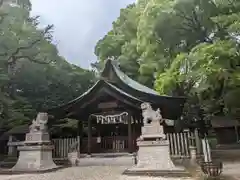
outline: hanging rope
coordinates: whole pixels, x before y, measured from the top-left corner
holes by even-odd
[[[122,123],[127,124],[128,122],[126,116],[127,118],[128,114],[127,112],[121,112],[123,113],[112,115],[105,115],[107,116],[101,115],[92,114],[90,115],[96,117],[97,121],[97,123],[106,124],[113,124]]]

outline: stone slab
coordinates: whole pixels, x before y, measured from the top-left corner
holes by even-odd
[[[161,138],[165,139],[166,135],[165,136],[164,132],[162,124],[161,126],[159,122],[153,122],[150,124],[146,124],[140,129],[142,129],[142,133],[141,138],[145,139],[150,138]]]
[[[23,151],[29,151],[27,152],[32,151],[51,151],[52,153],[52,151],[54,147],[55,146],[49,145],[36,145],[32,146],[19,146],[18,149],[20,152]]]
[[[61,169],[67,168],[67,166],[57,166],[53,168],[51,168],[38,170],[34,170],[30,171],[27,170],[23,171],[25,170],[20,170],[18,171],[19,170],[7,169],[0,169],[0,175],[7,175],[22,174],[39,174],[53,172],[57,171]]]
[[[46,171],[50,169],[54,169],[58,167],[57,166],[53,161],[52,156],[52,148],[47,146],[22,146],[24,147],[20,147],[20,152],[18,160],[16,164],[12,169],[12,171],[20,171],[29,172],[34,171],[32,172],[39,171]]]
[[[166,141],[163,140],[159,141],[138,141],[137,144],[140,148],[141,147],[148,146],[146,147],[153,146],[164,146],[168,149],[166,150],[169,150],[168,145],[169,147],[169,141]]]
[[[25,137],[25,142],[24,142],[25,144],[38,143],[50,143],[50,138],[48,133],[46,132],[36,132],[34,133],[27,133]]]
[[[135,157],[132,155],[129,155],[125,156],[120,156],[116,157],[112,156],[113,157],[109,156],[101,157],[97,156],[87,157],[83,157],[79,159],[78,166],[84,167],[93,166],[125,166],[129,167],[134,165],[135,163]]]
[[[146,141],[140,142],[143,144],[138,144],[139,148],[137,155],[138,162],[137,165],[138,168],[152,169],[165,170],[179,170],[173,163],[170,157],[169,148],[169,141],[165,140],[163,141],[155,141],[149,142],[151,141]]]
[[[131,168],[127,169],[124,173],[124,174],[129,175],[133,175],[140,176],[144,175],[153,176],[158,176],[179,177],[188,177],[190,173],[187,173],[183,167],[179,167],[175,166],[170,157],[169,148],[169,141],[167,140],[161,140],[159,141],[140,141],[138,142],[139,150],[137,154],[137,165]]]
[[[152,122],[151,124],[147,124],[142,127],[142,136],[148,135],[152,135],[157,134],[163,137],[167,136],[164,134],[163,126],[159,124],[161,123],[157,122]]]
[[[146,125],[142,127],[142,135],[157,134],[163,134],[163,125],[162,127],[159,123],[155,124],[157,123],[151,123],[153,124]]]
[[[186,172],[188,171],[182,170],[160,170],[154,169],[156,170],[150,169],[133,169],[135,168],[131,169],[131,168],[126,170],[122,173],[125,175],[132,176],[143,176],[160,177],[191,177],[190,173]]]

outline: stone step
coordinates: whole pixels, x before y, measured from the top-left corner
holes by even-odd
[[[0,162],[0,168],[11,168],[17,163],[17,159],[15,158],[16,159],[12,158],[8,158],[4,159],[4,160]],[[69,161],[66,159],[56,159],[53,161],[57,164],[55,165],[69,165]]]
[[[100,157],[98,158],[107,157],[124,157],[122,156],[127,157],[131,157],[135,155],[135,153],[131,154],[132,153],[126,153],[122,152],[124,153],[92,153],[90,156],[92,157]],[[88,154],[80,154],[81,159],[82,158],[85,157],[89,157],[89,156]]]
[[[80,158],[78,164],[78,166],[133,166],[135,163],[134,157],[132,156],[121,156],[119,157],[88,157]]]
[[[136,162],[135,156],[134,154],[124,153],[101,153],[97,154],[92,154],[90,158],[87,154],[81,154],[81,158],[78,158],[78,165],[81,166],[106,166],[110,165],[123,166],[131,166],[135,164]],[[3,168],[11,168],[16,164],[17,160],[17,158],[11,157],[7,157],[1,162],[0,163],[0,167]],[[69,165],[71,164],[68,159],[64,158],[55,158],[54,161],[57,165]]]

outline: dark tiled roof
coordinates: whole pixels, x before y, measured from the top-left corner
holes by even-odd
[[[141,84],[136,81],[135,81],[129,77],[124,73],[117,67],[113,65],[113,67],[117,75],[124,83],[132,88],[137,90],[140,91],[150,94],[159,95],[159,93],[152,89],[148,88],[148,87]]]
[[[117,66],[113,60],[109,60],[105,63],[105,67],[101,74],[101,79],[96,82],[93,86],[80,96],[64,105],[46,111],[53,115],[58,113],[62,111],[71,111],[70,109],[74,106],[78,106],[80,109],[80,106],[94,97],[96,97],[97,93],[103,90],[103,89],[107,89],[106,93],[108,94],[109,91],[119,95],[123,98],[128,99],[128,101],[131,101],[132,106],[140,110],[140,104],[138,103],[147,102],[152,103],[153,107],[161,108],[163,115],[165,115],[165,118],[173,119],[177,119],[181,114],[186,98],[182,97],[161,96],[159,93],[135,81],[122,72],[118,66]]]

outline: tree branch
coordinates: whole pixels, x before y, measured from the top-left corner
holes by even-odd
[[[52,39],[52,31],[51,30],[53,29],[54,25],[48,25],[44,30],[42,34],[46,40],[47,40],[51,41]]]
[[[21,56],[16,56],[17,59],[27,59],[32,62],[40,64],[49,64],[54,61],[52,61],[52,60],[48,62],[46,62],[44,61],[48,58],[46,57],[45,56],[43,61],[41,60],[36,60],[35,57],[25,56],[27,55],[23,56],[25,55]]]
[[[34,25],[34,26],[38,26],[40,22],[38,21],[40,17],[41,16],[33,16],[35,17],[30,17],[29,16],[28,21]]]
[[[29,44],[29,45],[17,48],[16,51],[7,59],[9,60],[14,56],[15,56],[22,50],[29,49],[42,40],[40,39],[38,39],[34,41]]]
[[[15,56],[22,50],[30,49],[31,48],[43,39],[42,38],[41,36],[40,38],[33,41],[26,46],[18,47],[14,53],[9,57],[9,59],[13,57],[14,56]],[[50,34],[50,31],[53,27],[53,25],[48,25],[41,34],[46,38],[47,38],[48,40],[49,36],[46,37],[44,36]]]
[[[193,22],[192,18],[185,15],[185,13],[179,9],[177,9],[178,13],[177,11],[176,15],[182,18],[188,20],[186,21],[190,21]]]

